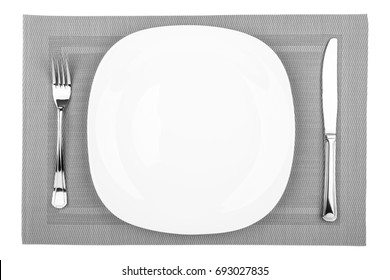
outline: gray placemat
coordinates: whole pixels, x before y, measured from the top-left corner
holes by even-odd
[[[365,245],[366,153],[367,42],[368,25],[366,15],[235,15],[229,16],[103,17],[64,17],[24,16],[23,81],[23,178],[22,236],[23,243],[44,244],[266,244],[289,245]],[[209,235],[178,235],[150,231],[124,223],[107,210],[95,192],[89,169],[87,143],[87,115],[89,95],[94,74],[100,61],[108,49],[120,39],[138,30],[164,25],[200,25],[217,26],[245,32],[267,43],[278,55],[286,68],[291,84],[296,116],[296,147],[291,175],[284,195],[272,212],[262,220],[246,228],[233,232]],[[339,81],[339,104],[337,161],[338,165],[337,176],[339,207],[339,219],[334,223],[325,223],[320,216],[323,180],[323,132],[321,108],[320,81],[321,60],[326,42],[331,37],[337,37],[339,41]],[[50,80],[50,56],[58,52],[67,52],[73,77],[72,99],[65,114],[64,131],[66,141],[65,156],[69,194],[69,206],[61,210],[54,209],[50,204],[53,182],[56,135],[56,109],[53,101]]]

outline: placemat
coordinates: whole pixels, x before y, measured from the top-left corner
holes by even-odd
[[[239,15],[217,16],[151,16],[109,17],[53,17],[24,15],[23,20],[23,120],[22,241],[28,244],[247,244],[302,245],[365,245],[366,228],[365,224],[366,186],[366,121],[368,24],[366,15]],[[87,117],[89,96],[93,78],[100,61],[109,48],[122,38],[134,32],[148,28],[169,25],[202,25],[223,27],[244,32],[265,42],[278,54],[286,69],[291,83],[296,119],[296,146],[291,174],[285,193],[273,211],[262,220],[246,228],[232,232],[208,235],[182,235],[162,233],[144,229],[122,222],[107,210],[96,193],[89,170],[87,140]],[[324,155],[323,146],[323,126],[320,85],[321,62],[326,42],[331,37],[339,38],[339,94],[337,168],[339,219],[333,223],[324,222],[321,217]],[[56,109],[52,97],[50,69],[50,56],[60,52],[67,52],[73,80],[72,99],[65,113],[64,125],[65,149],[65,163],[69,201],[68,207],[60,210],[54,209],[50,204],[54,177],[56,134]]]

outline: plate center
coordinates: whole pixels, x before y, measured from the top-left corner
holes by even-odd
[[[166,55],[162,59],[176,63],[168,75],[163,72],[145,72],[154,83],[137,92],[139,96],[134,106],[127,106],[134,98],[134,90],[125,87],[119,111],[123,113],[118,121],[117,135],[118,143],[122,161],[128,171],[137,168],[139,172],[132,175],[132,180],[137,182],[137,186],[145,190],[158,182],[168,182],[170,187],[164,189],[165,195],[170,190],[175,191],[179,188],[188,191],[194,190],[202,196],[213,187],[216,191],[237,188],[249,173],[257,156],[260,143],[260,122],[258,109],[255,105],[252,88],[246,84],[246,80],[227,59],[218,56],[190,56],[183,54],[187,60],[177,59],[177,53],[173,59]],[[203,67],[203,72],[191,73],[191,69],[201,69],[206,57],[209,67]],[[125,126],[131,133],[122,133]],[[156,65],[164,65],[164,60]],[[143,67],[147,67],[148,63],[142,63]]]

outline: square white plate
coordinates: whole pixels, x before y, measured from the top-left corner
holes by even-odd
[[[290,173],[294,152],[295,126],[293,101],[288,77],[283,65],[275,53],[263,42],[244,33],[221,28],[201,26],[170,26],[148,29],[134,33],[117,42],[102,59],[94,78],[88,108],[88,148],[90,168],[95,187],[100,198],[110,211],[125,222],[148,229],[165,232],[183,234],[206,234],[233,231],[250,225],[261,219],[273,209],[284,192]]]

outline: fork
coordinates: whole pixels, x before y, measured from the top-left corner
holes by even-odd
[[[71,95],[71,78],[67,58],[63,56],[59,59],[51,59],[52,81],[52,87],[53,97],[57,110],[57,136],[56,159],[56,165],[54,181],[54,188],[52,196],[52,205],[56,208],[64,208],[67,204],[67,193],[63,157],[63,146],[62,127],[63,113],[69,102]]]

